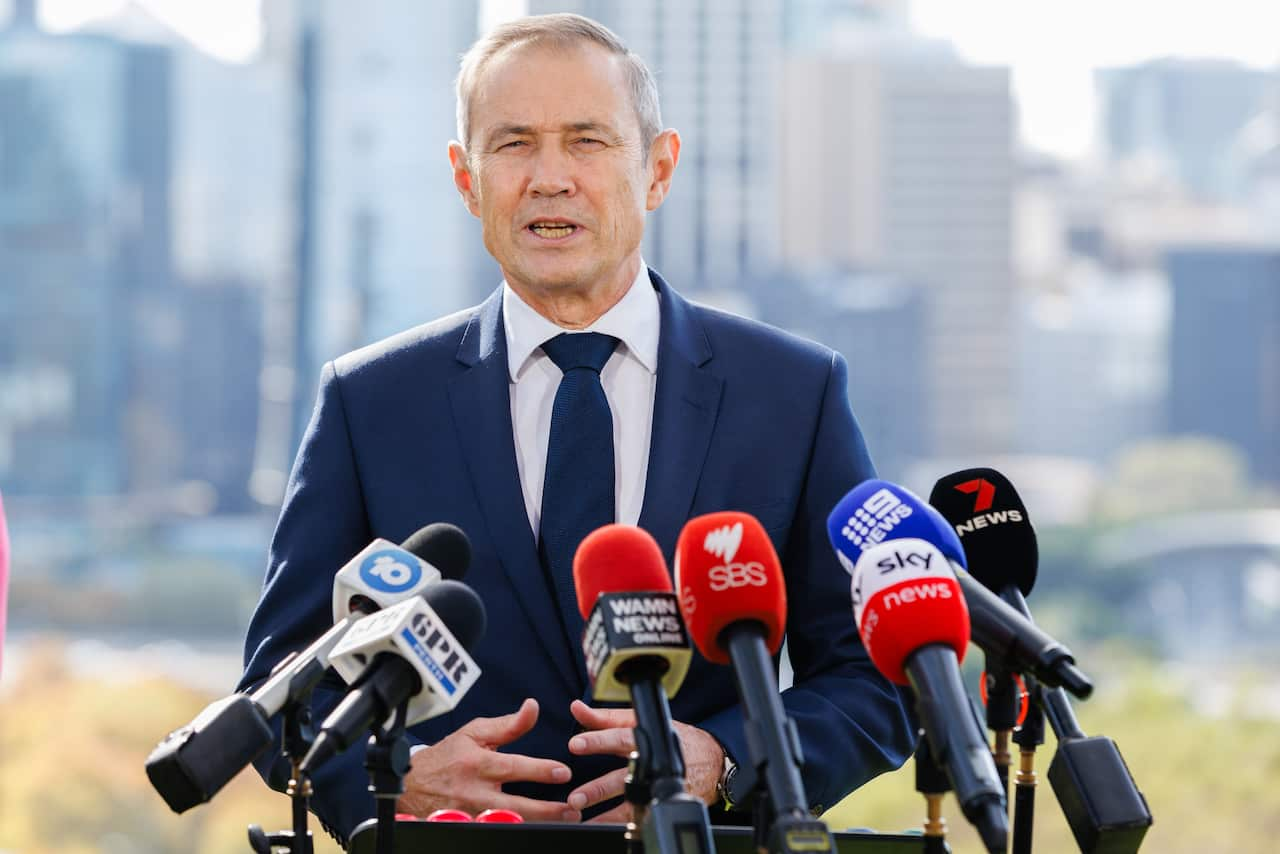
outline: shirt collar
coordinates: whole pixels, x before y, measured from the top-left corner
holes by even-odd
[[[656,373],[660,319],[660,307],[657,293],[650,283],[647,266],[642,262],[636,278],[622,299],[588,327],[580,331],[608,334],[618,338],[627,349],[651,373]],[[565,330],[537,312],[503,281],[502,305],[510,378],[514,383],[544,342]]]

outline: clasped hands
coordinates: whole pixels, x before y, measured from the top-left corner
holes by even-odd
[[[517,712],[494,718],[476,718],[432,746],[415,752],[397,806],[398,811],[425,817],[437,809],[454,808],[474,813],[491,808],[513,809],[529,821],[579,822],[585,809],[623,794],[627,768],[620,768],[577,786],[564,802],[544,801],[506,794],[501,787],[508,782],[567,783],[571,777],[570,769],[561,762],[501,752],[496,749],[532,731],[540,712],[536,700],[526,699]],[[612,755],[626,758],[634,748],[635,715],[630,709],[596,709],[576,699],[569,709],[584,730],[570,738],[568,748],[573,755]],[[724,766],[724,753],[718,741],[702,729],[675,721],[674,727],[682,747],[689,793],[709,804],[716,800],[716,787]],[[630,804],[624,803],[593,818],[592,822],[627,822],[630,817]]]

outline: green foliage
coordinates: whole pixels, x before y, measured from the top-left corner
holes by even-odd
[[[1256,503],[1262,496],[1249,482],[1247,461],[1241,451],[1228,443],[1206,437],[1185,436],[1148,440],[1132,446],[1118,455],[1111,468],[1113,473],[1099,493],[1095,510],[1096,522],[1103,524],[1128,522],[1138,518],[1185,511],[1235,508]]]

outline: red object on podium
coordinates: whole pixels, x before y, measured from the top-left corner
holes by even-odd
[[[467,812],[456,809],[441,809],[433,812],[425,820],[429,822],[471,822],[473,819]]]
[[[476,816],[475,821],[483,823],[524,823],[523,817],[518,813],[514,811],[505,809],[489,809],[482,812]]]

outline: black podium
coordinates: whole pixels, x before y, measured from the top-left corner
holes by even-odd
[[[565,824],[502,824],[399,821],[394,832],[395,851],[399,854],[508,854],[515,851],[540,854],[624,854],[624,825]],[[833,833],[839,854],[919,854],[923,839],[918,835],[884,834],[864,832]],[[712,829],[717,854],[753,854],[751,828],[717,826]],[[350,840],[349,854],[374,854],[376,821],[371,818],[357,827]]]

